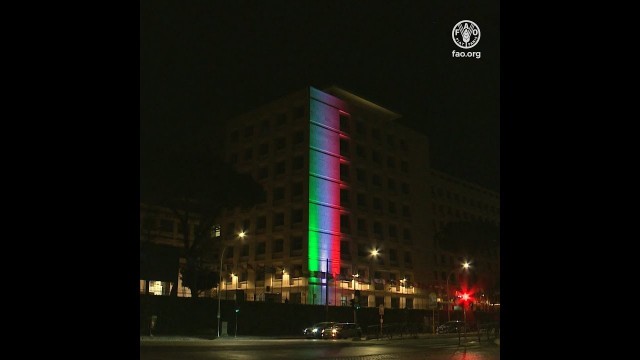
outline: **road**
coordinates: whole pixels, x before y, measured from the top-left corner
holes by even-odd
[[[192,341],[142,341],[140,347],[140,360],[149,360],[187,359],[191,360],[208,359],[244,360],[251,359],[306,359],[385,360],[405,359],[414,360],[495,360],[500,359],[500,347],[492,341],[477,342],[477,338],[470,338],[458,344],[458,337],[409,338],[388,340],[364,340],[360,341],[348,340],[281,339],[238,338]]]

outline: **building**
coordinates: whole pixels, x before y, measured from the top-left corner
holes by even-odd
[[[431,169],[429,179],[430,194],[433,218],[432,223],[436,232],[444,230],[446,226],[451,224],[475,222],[493,224],[498,230],[500,226],[500,198],[498,193],[461,179],[456,178],[435,169]],[[471,254],[456,253],[445,249],[439,245],[436,237],[434,251],[432,255],[433,265],[433,273],[430,284],[435,284],[441,294],[448,275],[451,284],[459,285],[465,278],[463,271],[458,272],[458,276],[449,273],[453,270],[459,269],[460,263],[467,261],[473,266],[474,283],[479,284],[477,302],[482,303],[499,303],[499,293],[494,293],[497,287],[499,290],[500,268],[500,260],[499,247],[485,247],[484,251]]]
[[[477,217],[499,223],[499,199],[497,194],[432,169],[429,162],[429,150],[427,137],[397,123],[399,114],[337,87],[321,90],[309,87],[234,118],[220,138],[224,140],[225,158],[241,172],[248,173],[266,189],[267,199],[250,210],[228,209],[220,216],[212,236],[218,246],[211,258],[219,260],[224,277],[220,287],[220,298],[340,306],[347,306],[353,298],[363,307],[373,307],[431,309],[442,299],[443,282],[465,255],[443,250],[434,240],[436,232],[453,220]],[[170,225],[170,216],[165,212],[154,224],[164,230],[165,242],[181,246],[177,224]],[[499,258],[493,255],[476,261],[481,264],[499,269]],[[191,296],[180,285],[178,279],[178,296]],[[217,296],[217,288],[204,296]]]

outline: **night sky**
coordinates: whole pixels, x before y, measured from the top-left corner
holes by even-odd
[[[438,6],[425,1],[287,1],[287,6],[261,1],[156,1],[142,0],[141,4],[140,35],[140,60],[141,162],[147,161],[162,149],[184,142],[215,141],[224,122],[232,117],[310,85],[320,88],[336,85],[402,115],[401,123],[426,135],[430,143],[432,167],[497,191],[500,187],[500,90],[499,1],[443,1]],[[479,26],[481,35],[480,43],[468,51],[481,51],[481,59],[452,57],[452,50],[465,51],[454,44],[451,34],[454,25],[461,20],[471,20]]]

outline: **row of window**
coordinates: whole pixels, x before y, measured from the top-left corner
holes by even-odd
[[[270,242],[271,246],[269,253],[272,259],[282,258],[284,253],[288,252],[291,257],[303,256],[303,236],[292,236],[288,249],[283,238],[278,238],[274,239]],[[385,265],[386,258],[391,266],[399,266],[399,255],[397,249],[391,248],[386,251],[387,254],[380,254],[373,262],[377,265]],[[266,241],[258,241],[253,245],[255,248],[255,260],[262,260],[266,258],[268,245]],[[341,260],[352,260],[350,243],[347,239],[340,242]],[[370,254],[370,246],[365,244],[359,243],[357,249],[359,260],[371,261]],[[240,246],[239,251],[239,258],[244,259],[250,258],[250,252],[252,244],[245,244]],[[403,265],[406,267],[412,267],[413,260],[411,251],[402,251],[403,259]],[[225,259],[234,259],[234,247],[229,247],[225,252]]]
[[[264,119],[255,126],[252,123],[246,126],[241,130],[239,129],[235,129],[230,132],[230,139],[232,142],[236,142],[240,140],[240,133],[244,139],[250,138],[256,135],[264,136],[271,134],[272,128],[279,129],[285,128],[290,118],[295,120],[296,119],[303,118],[305,114],[305,106],[303,105],[293,107],[290,112],[284,112],[276,114],[272,124],[272,119]]]
[[[271,149],[274,149],[273,154],[281,153],[285,153],[287,149],[287,138],[283,136],[281,137],[275,138],[271,144],[266,142],[259,144],[254,150],[254,147],[247,147],[242,153],[242,161],[251,161],[254,157],[254,152],[256,158],[267,158],[272,154]],[[292,136],[292,146],[296,147],[305,143],[305,134],[303,130],[297,130]],[[230,160],[234,163],[238,161],[238,153],[234,152],[230,156]]]
[[[270,153],[268,144],[261,144],[258,150],[256,157],[258,159],[269,159]],[[246,148],[243,154],[242,161],[245,162],[251,162],[254,158],[254,148]],[[395,170],[397,167],[396,159],[392,157],[387,157],[387,169],[391,170]],[[409,173],[409,165],[407,161],[401,160],[399,163],[399,170],[405,174]],[[373,158],[373,162],[379,165],[382,165],[381,156],[377,150],[372,150]],[[238,153],[234,152],[230,154],[230,162],[233,164],[237,164],[239,160]],[[294,164],[297,163],[303,164],[304,160],[304,155],[299,155],[294,158]],[[348,151],[343,151],[344,140],[341,140],[341,155],[348,156]],[[284,147],[280,148],[276,147],[276,152],[283,151]],[[359,144],[358,146],[359,150],[361,147]],[[280,162],[284,163],[284,159]],[[302,157],[299,160],[298,157]]]
[[[440,204],[433,204],[433,208],[434,214],[438,214],[442,216],[449,216],[457,218],[458,220],[475,221],[489,221],[489,219],[485,216],[478,215],[470,213],[464,210],[456,209],[451,208],[451,207]]]
[[[404,243],[412,243],[411,231],[407,228],[401,228],[395,224],[387,224],[386,233],[382,222],[377,220],[372,221],[359,216],[356,220],[356,230],[359,235],[367,235],[371,234],[380,239],[388,238],[392,240],[397,239],[401,236]],[[242,224],[242,229],[249,232],[262,233],[266,232],[267,226],[267,215],[260,215],[255,218],[255,227],[251,227],[251,220],[244,220]],[[281,230],[286,225],[285,216],[285,212],[275,212],[271,217],[271,231]],[[348,214],[340,214],[340,231],[343,233],[351,233],[351,216]],[[290,224],[292,227],[303,222],[303,209],[292,209],[290,214]],[[236,228],[234,223],[228,223],[226,236],[232,236]],[[372,225],[371,229],[368,224]]]
[[[444,180],[445,182],[455,184],[456,187],[464,188],[469,189],[472,191],[494,199],[499,200],[499,196],[496,192],[487,190],[488,189],[481,188],[475,185],[470,184],[463,180],[457,179],[445,174],[435,171],[431,171],[431,176]],[[432,189],[433,192],[433,186]]]
[[[476,200],[472,198],[468,198],[464,195],[453,193],[449,190],[434,186],[431,186],[431,192],[433,197],[437,199],[444,199],[451,200],[463,205],[468,205],[474,208],[485,211],[495,215],[499,215],[500,209],[480,200]]]
[[[230,132],[230,139],[232,143],[238,143],[242,135],[243,140],[251,138],[255,135],[263,136],[267,136],[272,132],[272,127],[276,129],[283,129],[287,124],[290,116],[293,120],[305,117],[305,107],[302,105],[294,107],[290,112],[283,112],[276,115],[272,125],[272,119],[263,119],[257,125],[250,124],[241,129],[235,129]],[[405,152],[409,151],[408,143],[403,139],[398,139],[392,134],[386,134],[383,139],[382,129],[373,126],[368,134],[367,129],[367,125],[361,118],[355,122],[355,134],[364,137],[370,134],[372,141],[375,145],[385,145],[387,149],[394,150],[398,147]],[[340,131],[347,133],[351,133],[352,121],[348,114],[340,113]]]

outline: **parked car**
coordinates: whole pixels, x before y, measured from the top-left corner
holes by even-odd
[[[307,338],[321,338],[322,336],[322,332],[325,328],[329,328],[333,326],[337,322],[321,322],[313,325],[304,329],[303,331],[303,335]]]
[[[362,329],[358,324],[354,323],[337,323],[332,326],[325,328],[322,332],[321,337],[325,339],[331,339],[329,338],[337,339],[358,337],[362,337]]]
[[[464,322],[459,320],[455,320],[453,321],[449,321],[437,327],[437,332],[438,334],[447,333],[452,333],[465,332],[469,330],[469,325]]]

